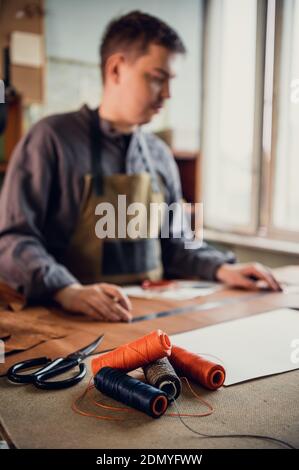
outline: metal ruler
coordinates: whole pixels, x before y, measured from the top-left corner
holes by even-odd
[[[265,290],[257,293],[249,294],[245,296],[239,297],[229,298],[218,301],[211,302],[207,302],[202,304],[195,304],[187,306],[181,307],[176,308],[163,311],[151,313],[137,317],[134,317],[130,323],[135,323],[154,319],[174,316],[186,313],[188,313],[204,311],[220,307],[227,305],[231,305],[259,298],[270,292]],[[108,352],[115,349],[117,347],[101,350],[101,354]],[[97,352],[94,352],[92,355],[100,354]]]
[[[138,317],[134,317],[131,322],[132,323],[161,318],[172,316],[180,315],[180,314],[196,312],[204,311],[220,307],[227,305],[231,305],[258,298],[270,292],[268,291],[260,291],[260,292],[240,297],[235,298],[229,298],[218,301],[208,302],[200,304],[195,304],[176,308],[158,312],[155,312],[144,315]]]

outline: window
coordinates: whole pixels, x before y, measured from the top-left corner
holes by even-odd
[[[291,237],[291,232],[298,237],[299,227],[299,101],[296,97],[297,93],[295,87],[299,88],[299,0],[287,0],[277,4],[277,25],[281,30],[281,34],[277,36],[277,49],[275,73],[275,80],[277,92],[274,104],[274,127],[275,131],[273,141],[273,188],[272,197],[273,201],[272,226],[272,232],[279,231],[282,237]]]
[[[257,58],[256,44],[257,32],[257,0],[212,0],[207,3],[206,20],[207,24],[205,43],[204,80],[203,137],[204,175],[204,198],[205,222],[214,227],[224,228],[237,227],[243,229],[255,224],[254,203],[252,196],[254,187],[259,186],[255,172],[255,121],[256,107],[255,100],[257,84],[260,80],[256,66]]]
[[[206,0],[205,16],[203,79],[202,140],[203,174],[202,180],[205,226],[222,231],[265,236],[271,238],[287,239],[297,237],[299,242],[299,0]]]

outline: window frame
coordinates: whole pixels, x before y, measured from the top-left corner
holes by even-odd
[[[273,94],[272,98],[273,102],[272,123],[271,157],[270,164],[270,182],[268,190],[268,212],[267,235],[269,238],[288,241],[299,241],[299,231],[293,230],[283,229],[276,227],[273,220],[274,218],[274,202],[275,180],[277,169],[277,153],[278,131],[278,120],[279,98],[280,73],[282,49],[282,30],[284,11],[283,0],[276,0],[275,23],[275,44],[274,65],[273,88]]]
[[[251,165],[251,175],[252,179],[251,186],[251,207],[250,220],[249,224],[243,225],[234,225],[228,224],[224,227],[216,221],[204,217],[204,226],[207,228],[239,234],[256,235],[258,230],[259,222],[259,208],[262,195],[261,178],[262,158],[263,120],[263,107],[265,56],[264,51],[266,39],[266,30],[267,6],[266,2],[257,0],[256,29],[256,49],[255,72],[255,103],[254,118],[253,153]],[[209,22],[209,16],[210,0],[204,0],[203,15],[203,36],[202,73],[203,77],[202,81],[201,118],[201,159],[202,166],[200,187],[203,188],[206,171],[206,167],[204,155],[205,139],[205,131],[204,127],[206,110],[205,85],[207,81],[206,69],[207,59],[207,33]],[[198,194],[198,201],[203,194],[204,191]]]
[[[278,100],[281,60],[282,30],[284,10],[283,0],[257,0],[256,60],[255,101],[253,149],[252,167],[251,204],[250,224],[246,225],[234,225],[228,224],[224,226],[204,216],[204,227],[210,230],[239,235],[245,235],[273,240],[299,242],[299,231],[294,231],[277,228],[274,224],[274,199],[277,153],[278,123]],[[204,126],[206,110],[206,103],[204,90],[207,79],[206,67],[207,59],[207,36],[210,0],[204,0],[203,17],[204,24],[203,29],[202,83],[201,132],[201,162],[200,187],[202,188],[204,184],[206,162],[204,156],[204,147],[205,131]],[[268,76],[266,73],[267,60],[269,60],[271,69]],[[269,11],[270,7],[276,10],[271,18]],[[272,54],[270,41],[274,41]],[[203,190],[198,195],[197,201],[203,194]],[[272,37],[268,31],[273,28]]]

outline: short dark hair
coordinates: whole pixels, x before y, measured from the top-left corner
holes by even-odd
[[[162,46],[170,50],[170,51],[184,54],[186,49],[181,39],[174,29],[158,18],[137,10],[112,20],[107,26],[102,39],[100,47],[100,61],[102,77],[104,81],[104,73],[107,60],[114,52],[127,51],[134,48],[139,55],[145,54],[150,44],[154,44]]]

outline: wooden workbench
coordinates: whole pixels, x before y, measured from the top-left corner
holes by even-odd
[[[203,440],[183,427],[178,418],[164,417],[156,421],[138,412],[121,422],[107,422],[76,415],[71,409],[71,403],[84,389],[90,378],[90,373],[84,381],[71,389],[52,392],[38,390],[31,386],[15,386],[9,383],[4,376],[0,380],[0,411],[2,432],[12,445],[21,448],[218,448],[278,447],[271,442],[248,439],[207,439]],[[197,386],[197,391],[215,406],[215,413],[205,418],[186,418],[186,422],[194,428],[208,434],[234,433],[264,434],[287,440],[299,448],[299,397],[298,392],[299,370],[235,385],[212,393]],[[59,320],[60,324],[75,326],[79,331],[97,334],[105,332],[105,340],[100,349],[108,349],[137,338],[157,328],[161,329],[170,334],[198,328],[217,323],[260,313],[269,310],[282,307],[299,308],[299,294],[272,293],[250,294],[241,290],[224,289],[205,298],[199,298],[186,302],[160,301],[133,299],[133,312],[136,317],[148,313],[160,311],[183,305],[202,304],[226,300],[225,304],[204,310],[129,324],[109,324],[89,322],[81,319],[70,317],[56,309],[35,307],[34,313],[42,319]],[[299,267],[276,270],[279,278],[299,285]],[[180,403],[181,409],[197,411],[198,405],[191,396],[186,395]],[[58,348],[60,340],[54,340]],[[20,315],[26,315],[25,309]],[[28,357],[33,356],[29,350]]]

